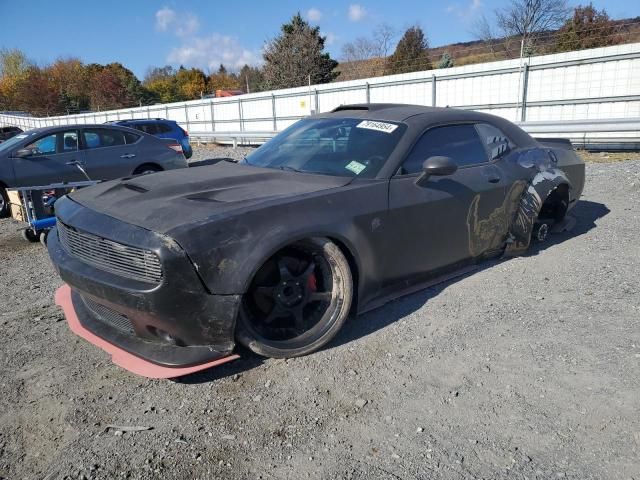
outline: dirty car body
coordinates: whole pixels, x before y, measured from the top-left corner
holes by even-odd
[[[373,104],[347,106],[300,121],[237,164],[224,161],[214,165],[110,182],[72,194],[57,204],[58,234],[49,236],[49,253],[63,280],[70,286],[72,305],[82,326],[104,340],[144,361],[170,370],[203,365],[232,354],[236,340],[238,315],[260,266],[289,246],[304,239],[322,238],[337,246],[348,262],[353,286],[351,312],[361,313],[431,283],[486,257],[523,253],[540,226],[560,222],[580,197],[584,181],[584,165],[567,141],[539,142],[505,119],[477,112],[406,105]],[[96,253],[86,245],[99,245],[104,254]]]

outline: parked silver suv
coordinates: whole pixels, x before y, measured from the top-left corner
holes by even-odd
[[[142,174],[187,167],[180,143],[175,140],[161,139],[139,131],[124,127],[100,125],[70,125],[36,129],[21,133],[0,144],[0,218],[8,216],[9,212],[6,188],[25,186],[38,186],[62,182],[87,180],[82,170],[93,180],[109,180],[131,175]]]

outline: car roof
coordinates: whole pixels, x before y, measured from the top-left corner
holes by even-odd
[[[446,107],[434,107],[418,105],[381,103],[374,103],[370,104],[348,104],[339,106],[330,112],[321,116],[340,117],[364,117],[374,119],[401,122],[418,115],[428,115],[430,122],[444,123],[469,119],[475,119],[479,116],[485,116],[493,118],[493,116],[469,110],[465,110]]]
[[[139,119],[124,119],[111,122],[107,122],[116,124],[121,123],[150,123],[157,122],[176,123],[176,121],[172,120],[165,119],[159,118],[143,118]]]
[[[445,107],[433,107],[418,105],[382,103],[373,103],[371,104],[352,104],[342,105],[330,112],[316,116],[322,118],[359,118],[382,121],[401,122],[409,124],[417,133],[430,127],[445,124],[461,122],[472,122],[476,123],[485,122],[493,125],[499,128],[513,141],[520,146],[528,146],[534,143],[532,138],[516,125],[501,117],[477,111]]]
[[[134,132],[137,134],[145,133],[127,127],[114,124],[70,124],[68,125],[61,125],[44,127],[40,127],[29,130],[29,134],[30,133],[53,132],[63,130],[83,128],[107,128],[116,129]]]

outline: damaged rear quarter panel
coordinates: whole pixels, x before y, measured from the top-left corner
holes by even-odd
[[[572,197],[576,198],[580,195],[582,188],[582,182],[578,189],[574,189],[571,181],[565,172],[558,168],[558,153],[550,149],[538,148],[524,151],[519,153],[516,162],[523,168],[531,171],[531,179],[527,181],[515,181],[514,186],[523,189],[511,221],[505,252],[505,256],[512,256],[524,253],[529,247],[534,226],[544,203],[549,196],[559,185],[567,184]],[[572,152],[578,164],[582,161]]]

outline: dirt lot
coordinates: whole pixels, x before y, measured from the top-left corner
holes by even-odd
[[[0,221],[0,399],[0,479],[220,478],[317,478],[450,479],[509,478],[640,479],[640,200],[640,160],[605,164],[589,163],[584,197],[573,212],[578,221],[572,233],[557,234],[526,257],[484,263],[476,272],[407,297],[351,321],[330,347],[315,355],[286,361],[263,360],[244,352],[237,362],[174,382],[142,379],[112,365],[106,354],[71,334],[51,298],[60,284],[41,245],[24,243],[16,232],[17,223]],[[149,426],[152,430],[123,433],[106,426]]]

